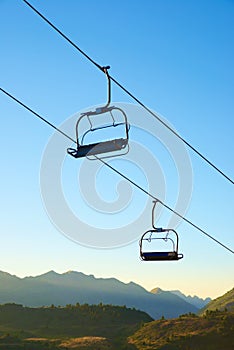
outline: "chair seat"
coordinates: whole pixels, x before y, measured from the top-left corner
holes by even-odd
[[[159,251],[161,252],[145,252],[141,254],[142,259],[145,260],[149,261],[172,260],[177,260],[181,258],[181,257],[178,256],[177,252],[174,251],[170,252],[165,252]]]
[[[75,158],[79,158],[88,156],[95,155],[112,152],[121,150],[122,149],[126,147],[128,143],[128,140],[123,138],[118,138],[120,139],[116,139],[97,143],[85,145],[81,145],[77,150],[70,148],[66,151]]]

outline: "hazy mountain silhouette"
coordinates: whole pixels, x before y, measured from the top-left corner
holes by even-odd
[[[80,272],[71,271],[61,274],[51,271],[35,277],[29,277],[21,278],[9,274],[5,272],[0,272],[0,304],[12,302],[21,304],[28,306],[59,305],[74,304],[78,303],[98,304],[101,302],[105,304],[120,305],[125,305],[128,307],[135,308],[146,312],[155,319],[161,318],[162,315],[168,318],[177,317],[181,314],[198,311],[198,309],[175,294],[168,292],[154,294],[145,290],[144,288],[132,282],[126,284],[114,278],[96,278],[92,275],[86,275]]]
[[[208,297],[204,299],[200,298],[196,296],[193,296],[193,297],[189,295],[189,296],[184,295],[183,293],[178,290],[174,290],[170,291],[167,291],[167,292],[168,293],[172,293],[178,296],[189,303],[193,305],[199,309],[200,309],[206,306],[211,300],[212,299]],[[151,293],[157,294],[158,293],[165,293],[166,291],[161,290],[160,288],[153,288],[155,289],[151,290]]]

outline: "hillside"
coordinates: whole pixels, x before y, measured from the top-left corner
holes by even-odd
[[[151,317],[143,312],[123,307],[108,305],[71,305],[61,308],[57,308],[53,306],[41,308],[30,308],[15,304],[6,304],[0,306],[0,349],[7,349],[7,346],[11,348],[15,346],[17,350],[24,346],[35,349],[46,349],[51,347],[56,349],[65,348],[87,347],[103,349],[121,348],[125,343],[128,336],[136,331],[142,324],[152,321]]]
[[[213,300],[200,311],[201,314],[204,314],[208,311],[220,310],[224,310],[226,309],[230,311],[234,311],[234,287],[233,289],[224,294],[224,295],[217,298]]]
[[[133,335],[128,338],[129,343],[135,346],[136,349],[141,350],[222,350],[234,350],[234,313],[224,312],[212,312],[202,318],[193,314],[181,316],[180,318],[169,320],[162,320],[154,321],[144,325]]]
[[[192,314],[183,315],[176,319],[167,320],[163,318],[154,322],[146,313],[124,307],[108,305],[69,305],[62,307],[29,308],[14,304],[0,305],[0,349],[5,350],[67,350],[71,349],[76,350],[199,350],[232,350],[234,346],[234,312],[208,311],[203,317]]]
[[[132,282],[126,284],[116,279],[112,278],[105,279],[101,278],[96,278],[92,275],[86,275],[80,272],[71,271],[61,274],[51,271],[40,276],[32,277],[19,278],[4,272],[0,272],[0,304],[13,303],[22,304],[26,306],[34,307],[47,306],[53,304],[56,306],[61,305],[81,303],[98,304],[101,302],[105,304],[120,305],[126,305],[127,307],[134,308],[144,311],[155,319],[159,319],[163,315],[167,318],[172,318],[177,317],[181,314],[191,312],[197,312],[198,309],[181,298],[173,294],[159,294],[155,295],[147,291],[142,287]]]

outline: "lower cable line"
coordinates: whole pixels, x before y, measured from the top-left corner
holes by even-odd
[[[205,231],[188,219],[176,211],[174,210],[165,203],[139,185],[127,176],[106,162],[102,159],[95,155],[94,157],[101,162],[106,166],[124,179],[129,182],[137,188],[148,196],[155,200],[165,207],[167,209],[172,212],[198,231],[206,236],[233,254],[234,254],[234,251],[226,245]],[[38,118],[43,122],[47,124],[65,137],[72,141],[72,142],[77,143],[77,141],[75,140],[67,134],[43,117],[14,96],[2,88],[0,88],[0,91],[27,110]]]

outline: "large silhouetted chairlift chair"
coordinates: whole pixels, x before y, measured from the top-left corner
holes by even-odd
[[[129,150],[128,139],[129,141],[129,132],[130,126],[129,126],[126,113],[119,107],[114,106],[110,106],[111,94],[111,88],[110,77],[108,73],[109,66],[103,68],[107,78],[108,84],[108,99],[106,104],[102,107],[97,108],[93,111],[89,111],[81,114],[76,123],[76,136],[77,148],[67,148],[67,153],[76,158],[95,156],[100,156],[100,158],[104,158],[126,154]],[[100,141],[95,142],[95,135],[101,135],[97,132],[103,130],[108,131],[105,135],[108,139],[104,139]],[[81,132],[80,127],[82,122],[85,121],[88,128],[83,132]],[[121,133],[121,136],[115,137],[113,136],[117,130]],[[92,142],[88,142],[87,139],[92,135]],[[102,115],[102,119],[100,125],[96,122],[101,119]],[[97,125],[93,126],[95,121]],[[88,159],[96,159],[92,157]]]

